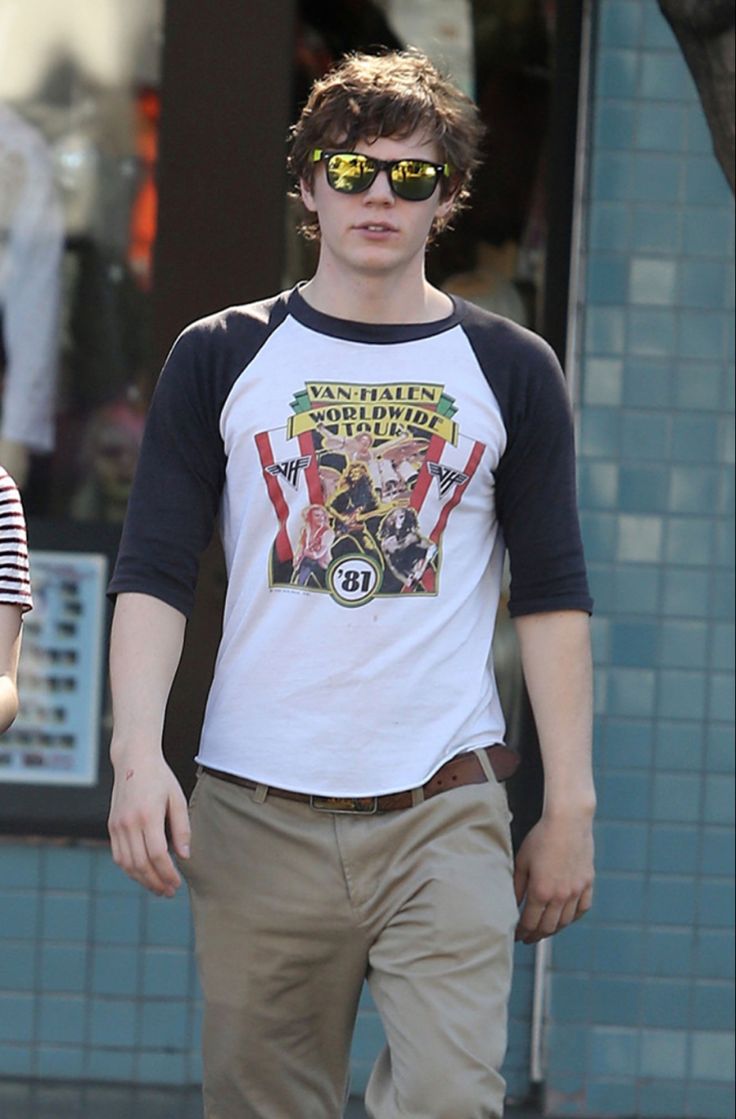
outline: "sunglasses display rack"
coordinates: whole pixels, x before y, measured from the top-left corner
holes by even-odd
[[[0,782],[91,786],[97,781],[100,717],[103,629],[105,617],[106,556],[87,553],[32,551],[30,558],[34,608],[24,619],[22,647],[18,676],[20,711],[14,724],[0,740]]]

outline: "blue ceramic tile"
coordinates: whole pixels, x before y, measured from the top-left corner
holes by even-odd
[[[600,922],[641,923],[644,916],[646,905],[645,885],[639,876],[608,873],[600,873],[596,883],[596,917]],[[615,973],[621,970],[618,966],[609,969]]]
[[[564,934],[558,937],[555,944],[555,972],[567,972],[588,971],[592,967],[594,930],[591,923],[583,921],[572,925],[564,930]]]
[[[659,359],[632,358],[626,361],[623,378],[623,405],[630,409],[655,409],[660,410],[668,407],[672,393],[672,371],[670,362]]]
[[[736,504],[736,480],[733,470],[730,466],[725,465],[719,468],[718,503],[717,511],[719,515],[729,518],[732,527],[734,520],[734,504]]]
[[[733,623],[716,623],[713,627],[711,645],[711,663],[714,668],[725,670],[734,670],[736,638],[736,628]]]
[[[146,1048],[177,1049],[183,1050],[187,1047],[189,1027],[187,1004],[184,1000],[159,1000],[147,999],[142,1008],[141,1037],[142,1046]]]
[[[733,415],[721,416],[718,425],[718,434],[717,438],[718,448],[718,461],[733,466],[736,455],[736,431],[734,430]],[[733,514],[733,494],[732,489],[728,496],[728,512]],[[733,484],[733,473],[729,470],[727,477],[729,482]]]
[[[590,981],[589,977],[552,973],[550,977],[550,984],[549,1005],[551,1020],[563,1024],[589,1021],[589,1007]]]
[[[182,893],[171,899],[166,899],[151,897],[146,900],[145,925],[145,940],[147,944],[186,948],[192,944],[192,928],[187,895]]]
[[[633,307],[628,314],[628,348],[631,353],[637,355],[667,357],[675,354],[677,339],[677,317],[671,309],[640,309]]]
[[[8,994],[0,993],[0,1041],[17,1043],[30,1042],[33,1034],[34,1000],[30,994]]]
[[[40,997],[37,1037],[42,1042],[73,1044],[82,1042],[85,1034],[86,1004],[84,999],[80,997],[51,996]]]
[[[656,773],[654,779],[653,818],[659,821],[690,823],[699,819],[700,809],[701,781],[697,774],[678,774]]]
[[[30,1077],[32,1070],[32,1051],[28,1045],[0,1044],[0,1076],[13,1078]]]
[[[641,5],[633,0],[604,0],[600,7],[598,34],[600,43],[608,47],[634,47],[638,46],[642,17]]]
[[[596,255],[588,263],[586,284],[589,304],[602,304],[610,306],[623,303],[627,300],[628,282],[628,261],[623,255]],[[605,314],[610,317],[610,310]]]
[[[664,619],[661,624],[661,638],[659,660],[664,667],[705,668],[708,660],[708,630],[705,622],[695,621],[679,621]]]
[[[638,252],[679,253],[681,238],[681,219],[680,208],[673,205],[665,208],[643,205],[636,205],[634,211],[631,232],[632,248]]]
[[[602,615],[613,609],[613,603],[611,575],[613,569],[610,564],[598,564],[589,560],[588,567],[588,574],[590,582],[590,589],[596,605],[596,617],[599,624],[603,621]],[[595,632],[600,636],[600,624]],[[600,660],[605,660],[608,658],[601,655]]]
[[[658,771],[695,771],[700,769],[702,762],[702,723],[682,721],[670,722],[659,720],[657,730],[656,762]]]
[[[657,567],[635,564],[619,566],[615,574],[615,595],[616,609],[622,613],[657,614],[659,607],[661,572]]]
[[[579,448],[581,455],[610,459],[618,457],[620,436],[620,417],[616,409],[605,408],[589,408],[584,411],[581,417]]]
[[[705,673],[671,669],[663,669],[660,674],[658,703],[657,708],[658,715],[665,718],[695,720],[702,718],[705,714],[707,677]]]
[[[612,49],[603,49],[597,57],[596,89],[597,97],[629,98],[636,96],[638,73],[638,54],[635,50]],[[604,142],[602,137],[596,136],[597,143]]]
[[[590,1054],[589,1071],[594,1076],[636,1076],[638,1056],[637,1032],[633,1029],[594,1027],[590,1031]]]
[[[631,929],[619,924],[619,927],[605,928],[596,928],[594,932],[593,951],[593,966],[598,978],[605,974],[615,976],[640,975],[643,959],[643,947],[641,929]]]
[[[653,722],[648,719],[639,720],[627,718],[616,718],[606,715],[605,728],[595,729],[596,740],[599,744],[605,733],[605,753],[607,764],[620,769],[647,768],[652,764],[653,750]]]
[[[142,897],[136,894],[132,896],[122,895],[99,895],[94,899],[93,914],[94,940],[99,943],[138,943],[141,935],[141,909]]]
[[[719,417],[710,415],[673,416],[672,440],[673,456],[680,462],[698,462],[707,463],[716,461],[719,437]]]
[[[92,1080],[108,1083],[114,1082],[129,1083],[133,1082],[135,1059],[135,1054],[132,1050],[92,1049],[87,1052],[87,1061],[86,1074]]]
[[[678,49],[678,45],[670,27],[658,6],[645,3],[643,7],[642,18],[642,32],[641,37],[642,45],[654,50],[667,50],[672,51]]]
[[[698,835],[696,827],[678,826],[670,826],[658,824],[651,829],[650,848],[650,867],[654,873],[665,873],[692,874],[696,872],[698,853]]]
[[[734,991],[732,983],[724,982],[700,982],[695,985],[694,995],[693,1024],[697,1030],[717,1030],[730,1031],[734,1029]]]
[[[35,985],[36,967],[35,945],[33,941],[25,942],[5,941],[0,952],[0,988],[9,991],[32,991]]]
[[[622,622],[611,623],[610,636],[611,659],[613,664],[625,666],[642,666],[647,667],[655,665],[657,659],[658,639],[658,626],[652,622]]]
[[[677,288],[678,266],[674,260],[664,260],[642,257],[632,257],[629,263],[629,278],[628,289],[629,301],[633,303],[657,305],[669,307],[674,301]]]
[[[631,197],[635,202],[665,204],[676,203],[680,200],[682,173],[682,165],[679,158],[664,154],[654,154],[638,153],[632,158],[630,171]]]
[[[643,97],[657,101],[686,101],[691,97],[692,85],[685,63],[680,53],[658,52],[644,52],[641,57],[641,83],[640,90]]]
[[[680,105],[641,102],[639,108],[635,139],[635,144],[637,148],[653,151],[677,152],[682,150],[686,136],[686,108]]]
[[[627,563],[637,562],[651,564],[660,559],[662,550],[663,530],[662,517],[622,514],[618,519],[619,523],[618,542],[616,557],[620,562]]]
[[[701,514],[715,509],[718,495],[718,470],[712,467],[687,464],[673,466],[671,471],[669,501],[670,510],[675,513],[686,513]]]
[[[695,879],[688,877],[665,876],[667,877],[653,877],[649,883],[648,895],[650,923],[663,926],[672,925],[691,925],[695,919],[697,904]]]
[[[93,954],[92,988],[98,994],[121,995],[134,995],[138,988],[140,962],[138,949],[131,947],[95,947]]]
[[[726,338],[727,312],[708,312],[704,310],[695,310],[685,309],[679,312],[677,322],[677,353],[682,358],[695,358],[710,362],[723,360],[726,354]]]
[[[690,929],[649,929],[645,932],[645,959],[647,970],[651,976],[687,977],[691,974],[694,943],[694,936]]]
[[[586,1053],[588,1047],[589,1033],[587,1026],[551,1023],[547,1036],[548,1051],[551,1065],[559,1072],[573,1072],[580,1068],[581,1059]]]
[[[692,157],[687,161],[685,176],[685,200],[688,205],[703,206],[710,206],[716,208],[728,206],[729,190],[724,174],[713,156],[700,158]]]
[[[671,517],[667,524],[665,546],[665,559],[668,563],[686,566],[706,566],[711,562],[713,554],[713,526],[710,520],[692,517],[684,518]]]
[[[727,722],[733,719],[736,702],[734,694],[734,674],[730,673],[716,673],[711,676],[710,685],[710,694],[708,706],[708,715],[711,720]]]
[[[590,1020],[598,1025],[619,1026],[633,1026],[638,1025],[640,1010],[640,982],[628,979],[593,977],[590,983]]]
[[[687,149],[690,154],[699,155],[713,155],[713,140],[700,102],[694,104],[690,104],[687,109]]]
[[[611,714],[638,717],[654,713],[656,681],[654,672],[639,669],[617,668],[610,670],[608,692],[609,710]]]
[[[586,308],[585,321],[585,348],[587,353],[603,355],[608,354],[619,354],[623,352],[625,343],[626,317],[624,309],[614,306],[591,305]]]
[[[40,852],[38,847],[17,843],[2,843],[0,847],[0,890],[20,889],[25,890],[33,890],[38,887],[40,876]]]
[[[139,1007],[145,1010],[146,1003],[140,1004],[132,999],[93,998],[90,1005],[90,1037],[93,1045],[100,1048],[107,1047],[118,1048],[135,1047],[138,1037],[137,1019]]]
[[[6,940],[31,938],[36,936],[40,909],[40,895],[36,893],[24,893],[19,891],[7,890],[0,892],[0,912],[2,916],[0,923],[0,945]]]
[[[42,915],[44,938],[48,940],[86,940],[89,930],[89,899],[86,895],[70,893],[45,894],[43,898]]]
[[[721,367],[700,363],[685,363],[677,371],[675,378],[675,403],[678,408],[698,410],[719,410],[723,406],[721,389],[723,376]]]
[[[710,207],[688,207],[683,213],[683,251],[690,255],[714,256],[722,258],[726,247],[730,245],[733,237],[733,223],[729,208],[717,209]]]
[[[651,787],[651,777],[649,773],[633,772],[618,773],[605,771],[597,781],[598,791],[599,810],[602,818],[608,820],[644,820],[648,818]]]
[[[734,831],[733,827],[705,827],[702,833],[699,866],[701,874],[733,877],[736,870],[735,862]]]
[[[624,459],[650,460],[667,458],[670,445],[670,420],[668,415],[649,412],[628,411],[622,414],[621,423],[621,435],[622,455]]]
[[[699,929],[696,944],[695,974],[701,977],[715,979],[720,981],[734,978],[734,958],[733,935],[731,931]]]
[[[620,467],[619,475],[620,500],[619,507],[623,513],[655,513],[665,511],[669,486],[669,468],[663,465],[648,465],[640,462],[634,465]]]
[[[734,1077],[734,1032],[699,1032],[693,1035],[692,1074],[694,1078],[700,1080],[724,1081],[732,1085]]]
[[[66,846],[62,847],[46,846],[42,852],[42,878],[44,887],[48,890],[55,891],[68,890],[84,892],[91,888],[93,860],[93,850],[85,846]]]
[[[687,1069],[687,1033],[683,1030],[652,1030],[642,1030],[641,1041],[641,1073],[646,1077],[655,1077],[663,1079],[681,1079],[685,1077]]]
[[[88,957],[86,947],[45,944],[42,949],[41,964],[41,989],[48,992],[82,992],[86,987]]]
[[[687,1103],[690,1115],[705,1119],[732,1119],[736,1110],[735,1106],[734,1089],[732,1084],[719,1084],[690,1082],[688,1086]]]
[[[712,726],[708,728],[706,763],[708,771],[720,774],[733,774],[735,766],[733,732],[732,728],[728,726]]]
[[[95,889],[100,893],[129,894],[127,895],[145,896],[144,888],[130,878],[113,862],[109,848],[104,847],[96,852],[93,867],[93,880]]]
[[[699,920],[702,926],[732,928],[734,921],[734,883],[726,878],[706,878],[699,881],[698,894],[698,901]]]
[[[637,1086],[635,1082],[623,1082],[619,1080],[611,1080],[601,1079],[589,1081],[585,1092],[584,1105],[589,1113],[604,1117],[608,1116],[618,1118],[623,1115],[632,1115],[636,1106]]]
[[[716,571],[712,577],[711,606],[711,613],[718,621],[734,615],[734,586],[733,571],[725,572]]]
[[[715,525],[715,561],[719,566],[730,568],[732,571],[736,563],[736,542],[733,529],[733,524],[723,523]]]
[[[707,572],[694,569],[684,569],[672,568],[665,571],[664,578],[664,612],[671,617],[688,617],[701,618],[703,611],[703,605],[708,599],[710,580]]]
[[[622,252],[628,249],[631,223],[631,217],[630,208],[622,204],[600,202],[592,205],[588,221],[588,240],[590,249],[603,251],[612,250]]]
[[[593,199],[597,202],[613,202],[630,201],[633,174],[633,160],[630,154],[625,152],[601,151],[593,155],[591,187]]]
[[[617,518],[611,514],[600,514],[584,512],[581,515],[581,526],[586,555],[590,563],[598,561],[610,561],[615,552],[617,528]]]
[[[143,984],[145,995],[156,996],[186,997],[189,986],[189,957],[187,952],[174,949],[170,950],[151,948],[143,952]]]
[[[41,1079],[56,1080],[71,1080],[76,1081],[82,1077],[85,1063],[85,1054],[82,1048],[67,1046],[42,1046],[38,1048],[36,1056],[36,1068],[37,1074]]]
[[[686,1091],[685,1082],[667,1082],[649,1079],[641,1081],[639,1087],[638,1110],[636,1114],[643,1119],[668,1119],[682,1113],[685,1102],[685,1095]]]
[[[727,271],[726,264],[719,261],[702,259],[685,259],[681,264],[681,302],[688,307],[714,310],[727,305]]]
[[[628,150],[633,146],[636,126],[637,112],[635,103],[628,103],[618,100],[599,100],[595,114],[594,129],[598,150],[614,149]]]
[[[616,508],[618,495],[618,465],[610,463],[589,461],[585,461],[580,464],[578,475],[580,504],[586,508]]]
[[[690,1022],[690,1006],[691,984],[686,981],[661,979],[645,981],[642,990],[642,1022],[644,1026],[681,1029],[689,1028]]]
[[[137,1063],[137,1081],[141,1083],[158,1084],[179,1084],[183,1083],[185,1071],[185,1059],[183,1054],[164,1051],[148,1051],[139,1053]]]

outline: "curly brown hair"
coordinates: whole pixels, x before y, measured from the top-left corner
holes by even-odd
[[[418,131],[439,147],[441,161],[451,164],[452,175],[441,182],[441,197],[453,197],[452,213],[442,220],[436,219],[433,234],[447,227],[449,218],[466,204],[472,175],[479,162],[479,149],[483,128],[476,105],[419,50],[410,49],[377,54],[356,53],[348,55],[324,76],[315,82],[298,121],[291,129],[288,167],[296,186],[290,196],[299,198],[298,185],[302,179],[310,188],[314,181],[315,166],[311,155],[315,148],[352,147],[360,140],[372,141],[381,137],[404,138]],[[299,230],[309,239],[319,238],[318,216],[306,213]]]

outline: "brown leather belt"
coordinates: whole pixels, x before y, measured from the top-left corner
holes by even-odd
[[[340,814],[373,814],[404,809],[453,788],[487,782],[487,777],[475,751],[468,751],[455,756],[443,765],[421,788],[421,796],[417,796],[418,791],[410,790],[377,796],[361,797],[334,797],[302,793],[266,785],[268,795],[308,804],[315,810]],[[484,748],[498,781],[504,781],[516,768],[517,760],[513,752],[500,744]],[[200,771],[218,779],[252,790],[258,787],[257,783],[245,778],[202,765]]]

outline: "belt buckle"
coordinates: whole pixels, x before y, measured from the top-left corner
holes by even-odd
[[[376,814],[378,809],[378,797],[334,797],[315,795],[310,795],[309,801],[310,807],[317,811],[335,814],[347,814],[370,815]]]

